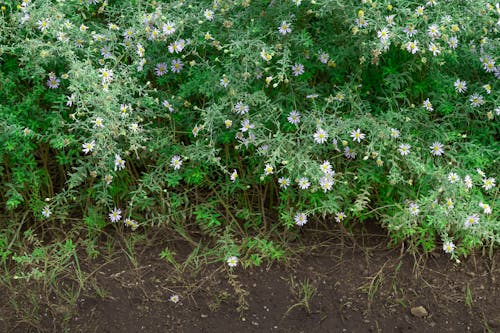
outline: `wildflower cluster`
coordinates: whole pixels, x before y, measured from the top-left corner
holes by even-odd
[[[138,8],[133,1],[36,1],[26,0],[0,17],[2,27],[1,72],[7,97],[0,100],[1,152],[2,187],[7,208],[25,207],[33,210],[39,218],[54,218],[55,212],[76,208],[99,211],[112,224],[122,220],[131,230],[193,215],[210,236],[262,227],[268,210],[280,217],[284,230],[308,229],[314,216],[327,215],[340,224],[370,218],[382,221],[396,241],[413,237],[428,250],[442,243],[445,253],[464,253],[486,242],[498,244],[497,155],[499,62],[498,51],[499,9],[485,0],[469,2],[430,1],[419,3],[397,0],[386,6],[370,0],[353,2],[288,0],[267,2],[233,1],[198,1],[146,2]],[[205,191],[217,201],[210,209],[190,207],[196,214],[179,211],[198,201],[197,191]],[[224,229],[219,215],[232,219],[231,227]],[[227,265],[237,266],[238,257],[228,257]],[[50,206],[40,198],[51,197]],[[250,216],[257,220],[247,225]]]

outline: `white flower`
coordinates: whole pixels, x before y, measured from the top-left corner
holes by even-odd
[[[429,111],[433,111],[434,110],[432,105],[428,97],[423,103],[423,107],[427,110]]]
[[[451,49],[456,49],[458,46],[458,39],[455,37],[450,37],[449,41],[448,39],[448,44]]]
[[[450,172],[447,177],[449,182],[452,183],[452,184],[457,182],[460,181],[460,177],[455,173],[454,172]]]
[[[107,185],[110,185],[113,179],[113,176],[108,174],[106,175],[105,175],[104,179]]]
[[[345,147],[344,148],[344,154],[346,158],[351,159],[355,159],[357,153],[354,151],[348,146],[347,146]]]
[[[402,156],[405,156],[409,154],[411,146],[408,144],[401,144],[398,149],[398,150]]]
[[[471,189],[473,186],[472,180],[470,176],[468,175],[467,174],[464,178],[464,184],[466,188],[467,189]]]
[[[285,177],[281,177],[278,179],[278,183],[280,187],[286,189],[290,184],[290,179]]]
[[[47,30],[50,24],[50,20],[48,19],[37,20],[38,29],[43,32]]]
[[[434,142],[430,147],[432,155],[436,156],[440,156],[444,153],[443,146],[440,142]]]
[[[232,121],[228,119],[227,118],[224,122],[225,126],[227,127],[225,128],[230,128],[232,125]]]
[[[359,144],[361,140],[365,138],[366,135],[363,132],[362,134],[359,128],[356,130],[351,131],[350,135],[353,139],[353,141],[357,141]]]
[[[270,164],[266,164],[265,168],[264,169],[264,174],[266,175],[270,175],[274,173],[274,169],[273,168]]]
[[[292,71],[294,76],[298,76],[303,74],[304,72],[304,66],[302,64],[296,63],[296,64],[291,66]]]
[[[482,202],[479,203],[479,208],[480,206],[483,210],[483,213],[487,215],[491,214],[492,212],[491,206],[488,204],[486,204]]]
[[[170,22],[168,22],[162,26],[162,30],[165,35],[171,35],[176,32],[175,24],[169,21]]]
[[[52,213],[49,206],[45,206],[42,210],[41,214],[46,218],[49,218],[52,214]]]
[[[323,130],[324,129],[318,128],[316,132],[315,132],[313,136],[316,143],[321,144],[325,143],[327,141],[328,137],[328,133]]]
[[[389,28],[384,27],[384,28],[380,30],[377,32],[377,36],[381,41],[385,41],[389,39],[390,37],[390,33],[388,29]]]
[[[121,220],[121,215],[122,211],[116,207],[110,212],[109,217],[112,223],[113,222],[117,222]]]
[[[243,115],[249,112],[249,107],[248,105],[244,105],[242,101],[238,101],[234,106],[234,110],[237,114],[242,115]]]
[[[407,42],[406,47],[407,51],[413,54],[417,53],[419,51],[418,42],[418,41]]]
[[[433,39],[439,38],[441,36],[438,25],[433,24],[429,26],[428,31],[428,35]]]
[[[214,16],[214,12],[212,10],[208,10],[208,9],[204,11],[204,17],[208,20],[210,21],[213,20]]]
[[[447,241],[443,243],[443,251],[446,253],[452,253],[454,251],[455,247],[455,246],[452,241]]]
[[[267,62],[269,62],[272,58],[272,54],[269,53],[264,49],[263,48],[260,54],[261,58],[262,58]]]
[[[282,35],[286,35],[287,33],[291,33],[291,28],[289,24],[285,21],[283,21],[278,29],[279,31]]]
[[[325,160],[320,166],[321,171],[325,174],[329,175],[333,175],[335,173],[332,169],[330,162]]]
[[[115,154],[115,160],[114,164],[115,164],[114,170],[116,171],[119,170],[123,170],[125,167],[125,160],[123,160],[119,154]]]
[[[392,128],[390,130],[390,134],[391,138],[392,138],[396,139],[400,137],[400,131],[398,129]]]
[[[220,85],[224,87],[224,88],[228,88],[226,87],[228,86],[230,82],[228,78],[224,76],[224,77],[220,79]]]
[[[409,208],[410,214],[415,216],[419,214],[420,210],[418,204],[414,203],[411,203],[409,206]]]
[[[331,190],[333,186],[334,182],[334,180],[332,176],[331,175],[327,175],[325,176],[320,178],[320,187],[323,189],[324,193]]]
[[[181,157],[179,155],[175,155],[171,158],[170,167],[171,165],[174,169],[175,170],[179,170],[182,165],[183,162]]]
[[[230,176],[230,180],[233,182],[235,182],[238,177],[238,173],[237,170],[234,169]]]
[[[82,145],[83,149],[82,149],[85,154],[89,154],[87,153],[92,152],[95,147],[95,142],[94,140],[92,141],[87,143],[83,143]]]
[[[466,82],[459,79],[458,79],[454,82],[454,86],[457,92],[462,93],[466,91],[467,89]]]
[[[436,56],[441,53],[441,51],[437,45],[433,43],[430,43],[429,46],[429,51],[431,51],[433,56]]]
[[[337,212],[335,216],[335,220],[337,223],[341,223],[346,217],[346,214],[343,212],[339,212],[338,213]]]
[[[451,210],[452,209],[454,208],[454,204],[452,199],[451,198],[447,198],[446,201],[445,205],[446,205],[447,208]]]
[[[476,93],[472,95],[469,100],[471,104],[471,106],[476,107],[480,106],[484,104],[484,100],[482,96]]]
[[[139,224],[135,221],[130,218],[126,218],[124,221],[125,226],[130,227],[132,231],[135,231],[139,226]]]
[[[309,188],[310,187],[310,183],[308,179],[309,178],[303,177],[299,179],[298,180],[298,184],[299,188],[303,189],[304,190]]]
[[[489,190],[494,187],[496,186],[495,179],[496,178],[484,178],[483,181],[483,186],[482,186],[485,190]]]
[[[169,299],[170,301],[174,303],[178,303],[180,299],[179,295],[175,294],[173,295],[171,295]]]
[[[255,128],[255,125],[250,123],[250,120],[248,119],[244,119],[241,123],[241,129],[239,129],[243,132],[245,132],[251,129]]]
[[[103,85],[108,84],[113,81],[114,72],[110,69],[104,68],[100,68],[99,71],[99,76],[101,77]]]
[[[165,100],[162,103],[163,106],[167,108],[170,112],[174,112],[175,110],[173,106],[169,101]]]
[[[297,213],[294,218],[295,222],[298,226],[302,226],[306,224],[308,220],[307,219],[307,215],[304,213]]]
[[[479,221],[479,216],[477,214],[473,214],[473,215],[468,216],[464,222],[464,226],[465,228],[469,228],[469,227],[478,223]]]
[[[293,111],[292,110],[287,118],[288,122],[290,122],[291,124],[298,125],[296,124],[300,123],[300,117],[301,117],[300,113],[294,110]]]
[[[235,256],[230,256],[227,260],[227,265],[232,268],[237,266],[238,262],[238,258]]]
[[[326,53],[323,52],[319,54],[319,59],[321,63],[326,64],[328,63],[329,59],[329,55],[330,54]]]

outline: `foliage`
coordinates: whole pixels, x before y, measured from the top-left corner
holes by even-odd
[[[69,215],[82,216],[81,224],[93,239],[109,225],[123,222],[132,230],[166,224],[184,232],[195,225],[203,234],[221,238],[221,259],[237,252],[247,254],[251,264],[260,265],[262,258],[282,259],[283,251],[273,240],[299,235],[300,226],[313,216],[331,216],[343,223],[371,220],[381,220],[395,242],[408,240],[430,251],[440,242],[455,257],[481,246],[500,244],[496,179],[498,170],[498,119],[500,115],[498,87],[499,7],[484,1],[372,1],[304,0],[262,1],[238,0],[190,1],[25,0],[4,2],[0,15],[0,140],[0,200],[6,215],[32,213],[32,228],[63,220]],[[25,259],[6,248],[11,224],[5,224],[0,239],[1,256],[21,263]]]

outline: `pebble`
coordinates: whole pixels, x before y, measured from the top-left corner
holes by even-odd
[[[416,317],[421,318],[428,316],[428,313],[426,309],[422,306],[417,306],[419,307],[412,307],[411,310],[411,314]]]

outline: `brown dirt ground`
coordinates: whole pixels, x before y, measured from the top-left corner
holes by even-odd
[[[37,308],[33,309],[33,302],[26,302],[23,314],[14,312],[6,300],[0,310],[0,332],[7,332],[207,332],[486,332],[500,332],[499,267],[495,265],[499,257],[498,250],[493,257],[474,255],[463,259],[460,264],[453,263],[446,254],[437,253],[429,255],[411,254],[402,248],[388,249],[386,236],[373,234],[352,237],[344,233],[338,234],[310,230],[305,234],[309,244],[297,246],[297,256],[285,263],[275,263],[254,268],[244,268],[240,265],[231,273],[222,262],[196,266],[196,261],[181,274],[158,255],[167,243],[136,249],[135,263],[123,252],[116,254],[113,260],[103,259],[81,264],[94,286],[80,293],[73,306],[59,295],[40,299]],[[178,239],[167,244],[174,251],[179,262],[188,257],[195,247]],[[422,318],[412,315],[411,307],[423,306],[429,314]],[[301,291],[303,285],[309,285],[314,295],[306,302]],[[24,296],[2,289],[0,294],[4,300]],[[180,294],[180,303],[174,304],[168,300],[173,293]],[[61,290],[72,285],[71,281],[61,281]],[[26,320],[27,313],[31,313],[36,319]],[[95,286],[99,286],[101,296],[97,295]]]

